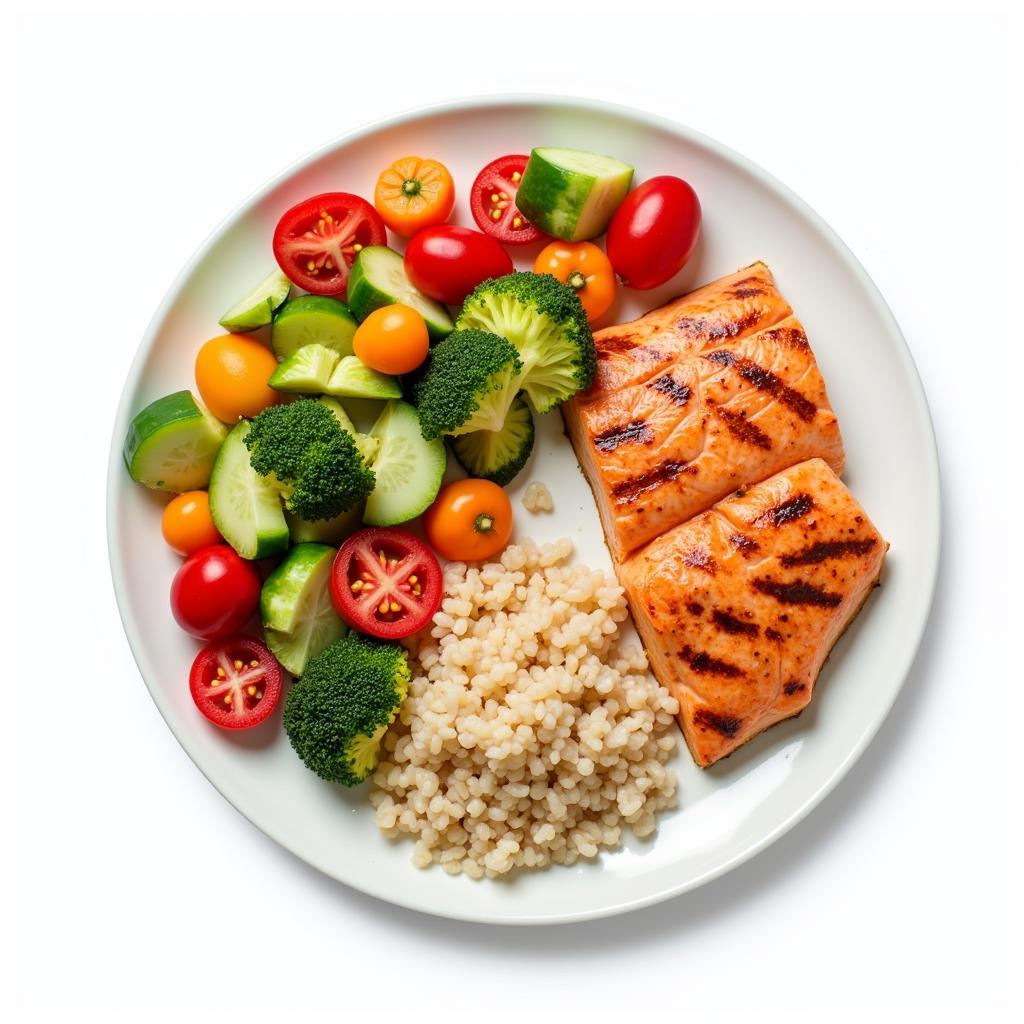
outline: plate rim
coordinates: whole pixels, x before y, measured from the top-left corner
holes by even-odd
[[[891,711],[920,652],[934,602],[941,556],[942,520],[940,470],[934,425],[920,374],[898,322],[871,276],[835,230],[802,198],[771,173],[732,148],[673,119],[614,102],[562,94],[526,93],[498,93],[458,98],[422,105],[367,122],[322,144],[290,164],[233,207],[207,235],[171,283],[145,329],[125,377],[113,425],[105,489],[107,549],[116,604],[133,659],[162,719],[194,765],[229,804],[267,837],[310,866],[356,891],[399,907],[444,918],[475,923],[524,926],[578,922],[614,916],[659,903],[698,888],[749,861],[798,824],[827,797],[861,757]],[[158,689],[149,683],[150,663],[135,637],[143,635],[126,596],[125,568],[117,548],[120,519],[117,495],[123,486],[122,440],[132,413],[129,399],[137,390],[145,360],[161,327],[201,260],[231,225],[289,178],[342,146],[353,144],[370,135],[427,117],[488,109],[532,106],[617,116],[679,137],[742,169],[802,216],[821,234],[859,283],[893,338],[898,359],[912,386],[913,400],[909,405],[926,441],[926,464],[922,467],[926,492],[927,518],[920,524],[925,537],[926,571],[919,585],[926,593],[912,627],[916,637],[896,670],[899,681],[886,705],[865,728],[845,756],[793,812],[731,857],[697,875],[648,894],[568,913],[516,915],[475,913],[458,905],[441,907],[417,899],[414,890],[391,894],[357,879],[345,878],[266,830],[242,809],[241,800],[230,794],[207,773],[169,717]]]

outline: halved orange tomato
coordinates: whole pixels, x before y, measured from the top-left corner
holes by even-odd
[[[425,227],[444,223],[450,215],[454,205],[455,193],[453,179],[447,168],[438,161],[409,155],[398,160],[380,174],[375,188],[374,206],[388,227],[399,235],[408,236]]]

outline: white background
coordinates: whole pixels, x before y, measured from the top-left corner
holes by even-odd
[[[553,2],[324,4],[321,10],[210,2],[76,9],[40,2],[8,21],[3,66],[15,160],[3,162],[5,280],[2,508],[11,574],[3,573],[3,791],[0,920],[11,948],[0,959],[0,1008],[19,1021],[319,1021],[373,1015],[396,1021],[635,1020],[650,1016],[715,1021],[1020,1020],[1022,882],[1021,803],[1022,468],[1021,108],[1021,25],[998,5],[968,4],[748,5]],[[104,541],[104,471],[116,402],[135,346],[169,282],[214,225],[249,192],[305,152],[375,117],[453,96],[521,90],[610,99],[672,117],[733,146],[780,177],[834,225],[878,283],[908,338],[932,405],[942,462],[945,522],[943,567],[931,627],[900,701],[859,765],[811,817],[754,861],[699,891],[631,916],[578,926],[507,930],[428,919],[349,892],[293,859],[235,813],[193,767],[162,722],[133,664],[115,609]]]

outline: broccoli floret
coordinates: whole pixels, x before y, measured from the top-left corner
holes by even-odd
[[[483,282],[466,299],[456,325],[457,329],[477,328],[503,336],[516,347],[523,364],[520,387],[525,390],[535,411],[544,413],[590,385],[596,369],[596,355],[591,331],[580,300],[574,289],[549,275],[517,272]]]
[[[534,446],[535,432],[533,421],[528,405],[521,397],[516,397],[500,431],[481,430],[452,438],[450,445],[457,459],[470,476],[487,479],[501,486],[507,485],[517,475],[527,462]]]
[[[351,786],[364,781],[376,768],[379,743],[407,694],[410,674],[406,653],[400,645],[352,632],[332,644],[308,662],[304,674],[290,688],[285,705],[283,724],[292,746],[307,767],[325,780]]]
[[[523,367],[515,346],[503,337],[476,328],[451,333],[433,349],[426,372],[416,389],[417,409],[424,439],[431,440],[443,435],[459,435],[478,430],[501,430],[510,407],[520,387],[519,380]]]
[[[245,438],[253,469],[261,475],[271,478],[282,495],[288,510],[304,520],[315,521],[330,519],[355,506],[369,495],[375,484],[374,474],[367,466],[354,438],[339,422],[328,407],[316,400],[303,399],[290,404],[273,406],[256,415]]]

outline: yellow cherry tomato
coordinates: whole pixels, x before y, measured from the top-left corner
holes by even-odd
[[[426,358],[429,350],[429,335],[424,319],[418,311],[401,303],[396,303],[376,310],[368,315],[358,327],[353,338],[354,354],[367,366],[382,373],[396,375],[408,373],[420,366]]]
[[[616,278],[611,262],[602,250],[591,242],[570,243],[562,241],[555,241],[546,246],[537,256],[534,266],[534,272],[540,274],[550,274],[574,288],[591,323],[599,319],[612,305],[616,292]]]
[[[214,524],[210,512],[207,491],[198,490],[183,493],[175,497],[164,509],[161,524],[163,536],[168,545],[179,554],[188,556],[203,548],[222,543],[222,538]]]
[[[277,402],[278,394],[266,383],[278,365],[273,353],[257,340],[245,334],[226,334],[212,339],[204,344],[198,353],[195,364],[195,380],[202,399],[214,416],[227,423],[233,423],[243,417],[250,418]]]
[[[423,525],[428,542],[445,558],[454,561],[478,561],[490,558],[505,548],[510,538],[513,522],[511,502],[503,488],[488,480],[470,478],[451,483],[441,489],[434,502],[423,515]]]
[[[453,208],[455,196],[453,179],[447,168],[438,161],[410,156],[397,160],[380,174],[375,188],[374,205],[388,227],[399,235],[410,236],[422,228],[443,223],[448,219]]]

